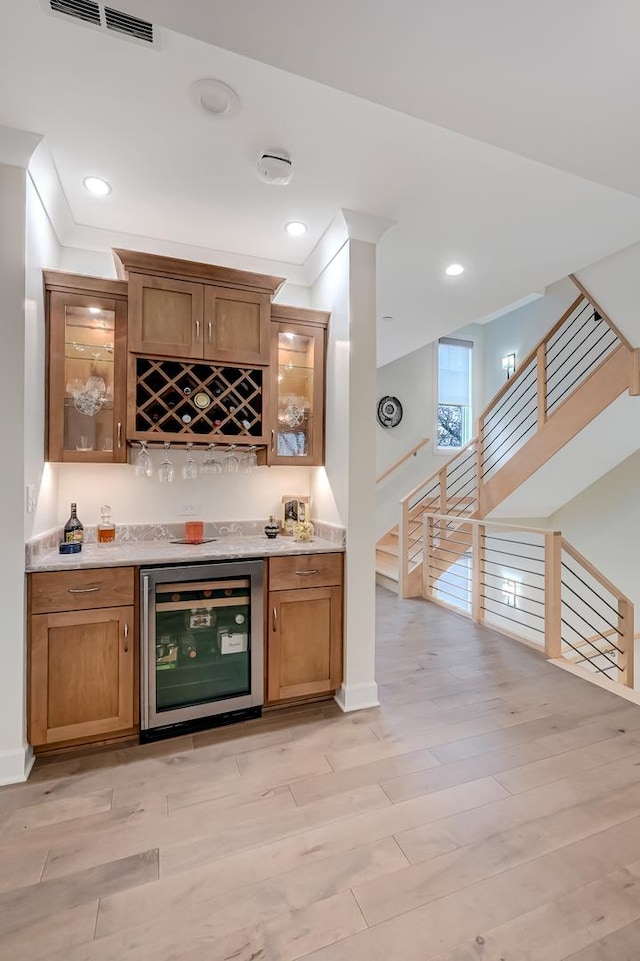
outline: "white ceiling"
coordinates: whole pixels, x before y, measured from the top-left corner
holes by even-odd
[[[435,9],[452,5],[394,0],[393,6],[368,0],[310,5],[273,0],[269,4],[127,0],[118,5],[209,38],[219,46],[163,29],[159,52],[44,15],[39,0],[0,0],[3,29],[0,39],[0,124],[44,134],[71,211],[62,243],[107,248],[112,244],[170,241],[201,249],[201,259],[215,259],[217,250],[245,255],[256,270],[261,257],[266,271],[285,268],[294,279],[338,209],[349,208],[396,222],[380,243],[378,316],[393,315],[393,322],[378,322],[379,363],[387,362],[439,335],[486,315],[640,238],[640,199],[435,125],[465,128],[477,138],[499,142],[498,127],[517,138],[518,126],[510,116],[528,108],[519,67],[528,64],[546,90],[548,61],[539,61],[535,45],[549,39],[542,28],[493,63],[497,37],[476,25],[477,50],[471,48],[471,24],[461,17],[455,37],[447,16]],[[596,102],[597,123],[585,130],[583,116],[564,109],[566,128],[559,124],[553,136],[530,118],[528,133],[536,148],[507,145],[535,157],[566,140],[586,162],[582,140],[590,140],[596,153],[603,144]],[[214,122],[195,111],[186,96],[190,82],[203,77],[221,78],[238,90],[243,106],[238,118]],[[280,146],[289,150],[296,166],[293,182],[285,189],[263,185],[252,172],[261,149]],[[107,200],[91,199],[81,187],[86,174],[103,175],[115,188]],[[633,165],[626,151],[610,150],[611,170],[599,179],[630,188],[615,165]],[[293,240],[283,232],[284,222],[299,218],[310,226],[305,239]],[[558,95],[551,102],[541,89],[538,114],[553,127]],[[443,268],[454,260],[468,266],[461,279],[445,278]],[[521,29],[506,12],[499,36]],[[568,156],[541,158],[572,171]],[[496,12],[509,5],[493,0],[478,6]],[[500,97],[488,94],[488,84],[500,76]],[[583,75],[593,69],[582,45]],[[355,88],[356,97],[326,83]],[[428,14],[429,31],[414,19]],[[465,50],[476,57],[459,66]],[[322,82],[285,71],[307,72]]]

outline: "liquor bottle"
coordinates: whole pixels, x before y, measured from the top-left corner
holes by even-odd
[[[112,544],[115,540],[115,534],[116,528],[110,517],[111,513],[111,509],[109,505],[105,505],[100,508],[101,520],[97,526],[96,535],[96,541],[98,545]]]
[[[76,503],[71,503],[71,511],[69,519],[64,527],[64,542],[69,543],[78,543],[82,544],[84,528],[77,516],[77,507]]]

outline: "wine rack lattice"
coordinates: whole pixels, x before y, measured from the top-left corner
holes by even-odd
[[[164,435],[180,440],[217,437],[238,440],[260,438],[263,433],[264,382],[265,372],[260,368],[235,367],[214,365],[208,363],[161,360],[137,357],[135,363],[135,392],[136,400],[135,429],[137,438],[162,439]]]

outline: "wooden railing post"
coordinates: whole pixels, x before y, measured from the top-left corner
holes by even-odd
[[[438,477],[440,486],[439,503],[439,513],[443,514],[447,514],[447,469],[445,466],[438,471]]]
[[[560,532],[545,533],[544,569],[545,573],[544,579],[545,593],[544,601],[545,605],[545,653],[548,658],[553,659],[562,657],[561,618],[561,574],[562,552],[562,536]]]
[[[424,541],[422,571],[423,585],[423,598],[430,600],[433,598],[433,593],[430,574],[431,566],[431,557],[433,546],[433,517],[427,514],[424,517],[423,533]]]
[[[631,352],[630,359],[631,369],[629,379],[629,392],[630,396],[640,396],[640,348],[634,348]]]
[[[405,498],[401,503],[401,516],[398,530],[399,534],[399,580],[400,596],[405,599],[408,595],[409,555],[410,540],[409,542],[409,499]]]
[[[484,544],[485,525],[477,524],[472,524],[472,555],[471,588],[472,592],[471,605],[472,620],[476,623],[482,623],[484,619],[484,615],[482,601],[482,597]]]
[[[475,460],[476,470],[476,513],[477,517],[484,517],[485,513],[484,508],[484,487],[483,483],[484,459],[483,453],[484,437],[484,418],[479,418],[477,426]]]
[[[537,430],[541,430],[547,422],[547,373],[546,369],[547,359],[547,344],[545,340],[537,347],[536,360],[537,396],[536,400],[537,418]]]
[[[618,629],[620,633],[618,639],[622,654],[619,655],[619,665],[622,669],[619,675],[620,682],[633,690],[634,684],[634,609],[632,603],[626,599],[618,599]]]

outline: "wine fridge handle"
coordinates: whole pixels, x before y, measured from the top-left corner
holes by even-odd
[[[272,628],[275,633],[277,629],[277,611],[275,605],[272,609]]]
[[[149,679],[148,675],[149,665],[149,577],[145,574],[142,579],[142,642],[141,647],[142,659],[141,682],[142,719],[142,726],[145,731],[149,726]]]
[[[128,623],[125,623],[123,630],[124,644],[124,653],[128,655],[129,649],[128,644],[128,640],[129,628]]]
[[[122,447],[122,422],[118,422],[117,425],[117,444],[119,449],[123,448]]]

